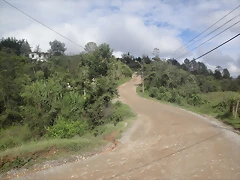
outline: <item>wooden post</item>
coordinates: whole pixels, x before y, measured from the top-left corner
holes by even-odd
[[[236,120],[238,113],[238,111],[239,101],[237,101],[235,112],[234,120],[235,118]]]

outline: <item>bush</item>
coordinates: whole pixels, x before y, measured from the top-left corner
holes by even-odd
[[[124,119],[127,118],[133,117],[134,115],[133,113],[127,105],[123,104],[119,101],[118,101],[114,104],[114,108],[112,114],[109,116],[109,120],[105,122],[113,122],[114,124],[115,125]]]
[[[171,93],[172,96],[171,97],[169,100],[169,102],[178,104],[179,105],[183,104],[182,103],[182,99],[180,95],[179,95],[177,91],[173,90]]]
[[[133,71],[128,67],[130,66],[124,65],[122,67],[122,72],[125,77],[131,77],[133,73]]]
[[[87,127],[87,123],[82,121],[69,122],[63,118],[61,116],[58,120],[57,124],[51,127],[47,127],[46,129],[48,133],[48,137],[49,136],[53,138],[71,138],[75,136],[82,136],[86,131]]]
[[[162,86],[161,87],[160,86],[158,90],[159,92],[160,93],[164,93],[168,91],[167,88],[166,88]]]
[[[190,95],[191,96],[187,99],[187,103],[191,105],[196,106],[202,105],[202,101],[203,102],[199,94],[194,94]]]
[[[156,87],[151,87],[149,90],[149,96],[153,98],[156,97],[158,97],[159,89]]]

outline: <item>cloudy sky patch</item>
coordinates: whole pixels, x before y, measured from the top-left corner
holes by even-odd
[[[170,0],[90,0],[41,0],[7,0],[12,4],[23,11],[70,39],[83,46],[88,42],[92,41],[98,44],[103,43],[108,43],[114,50],[116,56],[129,52],[136,56],[141,56],[144,54],[151,56],[154,48],[159,48],[160,52],[160,57],[171,57],[170,54],[186,43],[229,12],[240,4],[240,0]],[[47,51],[50,47],[48,42],[56,39],[65,43],[67,47],[67,53],[80,53],[83,49],[60,36],[39,24],[2,1],[0,1],[0,36],[5,38],[11,36],[22,39],[27,39],[33,48],[39,43],[42,50]],[[199,59],[212,67],[219,65],[224,68],[228,68],[233,76],[240,74],[240,36],[216,51]],[[190,58],[197,57],[227,40],[240,32],[240,23],[218,36],[208,43],[193,51],[181,57],[181,55],[200,44],[209,38],[215,35],[234,23],[240,20],[240,16],[231,22],[201,41],[188,47],[183,47],[181,52],[173,56],[180,61],[186,58]],[[228,16],[209,30],[206,34],[213,30],[240,13],[240,7]]]

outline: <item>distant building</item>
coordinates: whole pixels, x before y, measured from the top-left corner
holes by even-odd
[[[46,60],[50,57],[50,53],[38,52],[32,52],[29,54],[29,58],[31,58],[33,60],[44,62],[42,61],[48,61]]]

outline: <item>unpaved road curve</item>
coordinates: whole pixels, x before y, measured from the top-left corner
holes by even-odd
[[[138,114],[138,118],[130,129],[128,129],[121,141],[123,142],[117,148],[110,152],[104,153],[90,158],[84,161],[67,164],[30,174],[24,177],[20,177],[17,179],[47,179],[51,180],[58,179],[90,179],[94,180],[109,179],[167,179],[171,180],[176,179],[180,180],[199,179],[232,179],[240,180],[240,136],[227,129],[219,123],[213,122],[202,117],[178,108],[149,100],[137,96],[135,89],[139,79],[135,78],[129,82],[119,87],[119,91],[123,102],[127,104]]]

